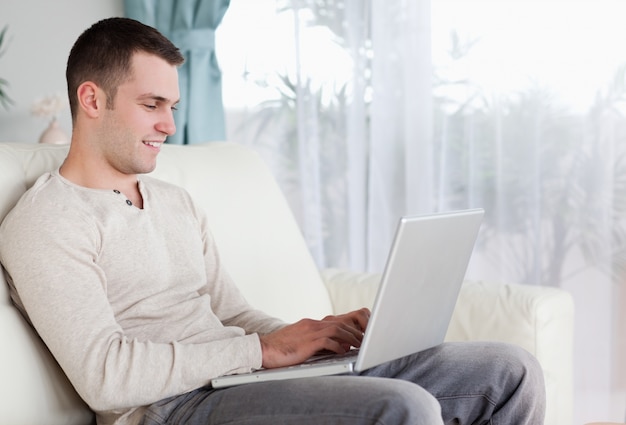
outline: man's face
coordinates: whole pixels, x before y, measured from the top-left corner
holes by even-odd
[[[178,77],[177,68],[159,57],[144,53],[135,53],[132,60],[132,76],[119,86],[115,95],[113,110],[106,109],[103,114],[100,139],[102,152],[111,167],[124,174],[139,174],[151,172],[156,166],[156,157],[167,136],[174,134],[176,130],[172,111],[179,99]]]

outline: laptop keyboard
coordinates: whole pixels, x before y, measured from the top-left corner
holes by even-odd
[[[339,360],[347,360],[354,359],[358,356],[359,348],[353,348],[345,353],[337,354],[339,353],[319,354],[314,356],[310,358],[302,364],[319,364],[335,362]]]

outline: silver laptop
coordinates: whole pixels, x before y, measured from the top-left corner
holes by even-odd
[[[255,382],[353,373],[362,371],[386,362],[433,347],[443,342],[448,328],[484,213],[483,209],[472,209],[438,214],[402,217],[399,222],[361,347],[344,355],[317,356],[302,364],[281,368],[256,370],[250,373],[224,376],[212,379],[212,387],[219,388]]]

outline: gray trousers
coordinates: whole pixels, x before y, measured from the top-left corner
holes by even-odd
[[[542,370],[535,358],[522,349],[504,343],[467,343],[448,343],[368,370],[358,375],[297,379],[253,384],[217,390],[206,387],[153,404],[145,414],[142,425],[181,424],[199,425],[220,424],[377,424],[382,425],[417,424],[430,425],[444,424],[543,425],[545,406],[545,391]]]

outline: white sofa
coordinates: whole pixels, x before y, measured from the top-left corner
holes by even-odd
[[[341,270],[317,270],[286,202],[263,161],[250,149],[236,144],[219,142],[200,146],[164,146],[154,175],[185,187],[207,211],[226,266],[252,304],[289,321],[305,316],[318,318],[333,312],[337,313],[372,304],[379,276]],[[465,282],[448,333],[447,340],[498,340],[519,344],[537,357],[545,373],[548,402],[546,425],[572,425],[573,300],[569,294],[559,289],[495,282]],[[2,345],[0,363],[0,423],[14,425],[90,424],[94,417],[79,398],[45,347],[11,303],[4,278],[0,275],[0,325]],[[67,151],[67,146],[0,143],[0,221],[20,196],[43,172],[59,166]]]

